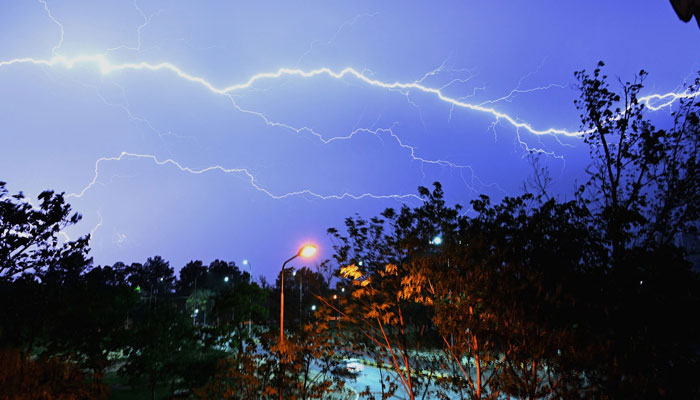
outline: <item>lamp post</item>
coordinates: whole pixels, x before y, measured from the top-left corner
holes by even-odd
[[[247,265],[249,268],[249,274],[250,278],[249,279],[249,288],[252,278],[252,266],[247,259],[243,259],[243,265]],[[251,334],[252,320],[250,306],[250,297],[248,297],[249,301],[249,317],[248,330],[249,338]]]
[[[284,352],[284,333],[283,329],[284,315],[284,270],[287,263],[300,256],[305,257],[310,257],[314,255],[317,250],[315,246],[310,244],[306,244],[296,254],[283,263],[280,276],[281,282],[280,307],[280,353]],[[283,382],[282,376],[283,372],[281,372],[279,379],[279,399],[282,400],[283,396],[282,394]],[[284,364],[282,361],[281,368],[283,368]]]
[[[284,262],[282,266],[281,273],[281,284],[280,307],[280,349],[284,348],[284,334],[283,330],[284,316],[284,270],[287,263],[291,261],[300,256],[307,258],[311,257],[315,254],[317,250],[316,246],[308,244],[310,245],[305,245],[293,256]]]

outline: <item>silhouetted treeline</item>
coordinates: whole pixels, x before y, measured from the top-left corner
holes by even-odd
[[[216,260],[207,265],[199,261],[191,261],[181,268],[178,276],[166,260],[158,256],[147,259],[144,263],[127,264],[118,262],[111,266],[94,266],[88,255],[88,237],[62,243],[58,238],[59,230],[80,220],[63,199],[63,195],[45,192],[40,195],[41,204],[35,207],[24,201],[21,194],[9,196],[4,182],[0,182],[0,221],[3,225],[0,250],[0,398],[94,398],[106,396],[108,389],[103,383],[105,372],[116,369],[123,382],[138,386],[147,385],[154,396],[158,386],[169,386],[169,393],[181,392],[192,394],[192,389],[204,386],[216,373],[218,363],[226,358],[230,351],[241,351],[257,337],[265,335],[277,325],[279,289],[254,282],[248,271],[241,271],[235,263]],[[303,268],[287,274],[288,308],[288,331],[301,331],[302,313],[310,320],[309,303],[315,294],[327,292],[326,282],[320,274]]]

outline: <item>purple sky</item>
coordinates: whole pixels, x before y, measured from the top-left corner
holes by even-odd
[[[250,260],[255,275],[273,276],[305,240],[318,243],[321,255],[309,265],[331,256],[327,227],[342,227],[344,218],[357,213],[369,217],[388,207],[417,204],[416,187],[442,181],[450,202],[465,204],[481,192],[492,196],[517,195],[529,173],[528,150],[541,151],[561,197],[569,196],[587,163],[587,151],[577,134],[579,124],[573,102],[577,95],[573,71],[594,68],[597,60],[605,60],[609,75],[629,80],[640,68],[650,72],[643,95],[675,92],[700,69],[700,32],[695,23],[680,23],[668,1],[629,2],[496,1],[398,2],[260,1],[225,6],[218,1],[100,2],[96,1],[5,2],[0,9],[0,175],[11,189],[33,196],[48,188],[66,192],[84,220],[64,233],[71,239],[92,231],[92,255],[97,264],[141,261],[160,254],[178,269],[191,259]],[[662,121],[670,109],[663,106],[649,116]]]

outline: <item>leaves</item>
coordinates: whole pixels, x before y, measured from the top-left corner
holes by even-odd
[[[51,191],[44,191],[37,197],[40,201],[39,207],[32,205],[21,192],[9,197],[5,182],[0,181],[0,280],[12,280],[25,271],[37,273],[59,263],[61,259],[87,254],[89,236],[60,244],[58,234],[69,226],[77,223],[81,219],[80,215],[71,211],[71,207],[65,202],[63,193],[57,194]]]

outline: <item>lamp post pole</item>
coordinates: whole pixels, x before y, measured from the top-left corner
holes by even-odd
[[[281,282],[280,307],[280,354],[285,351],[283,323],[284,325],[284,271],[287,263],[300,256],[305,257],[312,257],[316,252],[316,247],[312,245],[305,245],[293,256],[284,262],[282,266],[280,278]],[[283,381],[282,377],[284,365],[284,361],[281,360],[281,368],[279,380],[279,398],[282,400],[282,389]]]
[[[284,262],[282,266],[281,273],[281,284],[280,307],[280,349],[282,350],[284,347],[284,334],[283,330],[284,314],[284,271],[287,263],[291,261],[300,256],[305,257],[311,257],[315,254],[317,250],[315,246],[310,244],[304,246],[293,256]]]
[[[299,256],[302,252],[299,252],[284,262],[282,266],[281,275],[281,284],[280,307],[280,348],[282,349],[284,345],[284,332],[283,334],[284,317],[284,270],[287,263],[293,260]]]
[[[250,274],[249,283],[249,287],[251,287],[252,275],[252,265],[246,258],[244,261],[243,259],[243,264],[248,266],[249,268],[249,276]],[[250,296],[249,299],[249,314],[248,333],[250,338],[252,326],[252,313],[250,309]]]
[[[287,263],[298,257],[301,253],[301,251],[292,257],[285,261],[282,266],[280,278],[281,282],[280,308],[280,353],[284,352],[284,333],[283,329],[284,323],[284,281],[285,279],[284,274],[284,270]],[[283,399],[282,392],[282,372],[280,372],[279,387],[279,399],[282,400]]]

